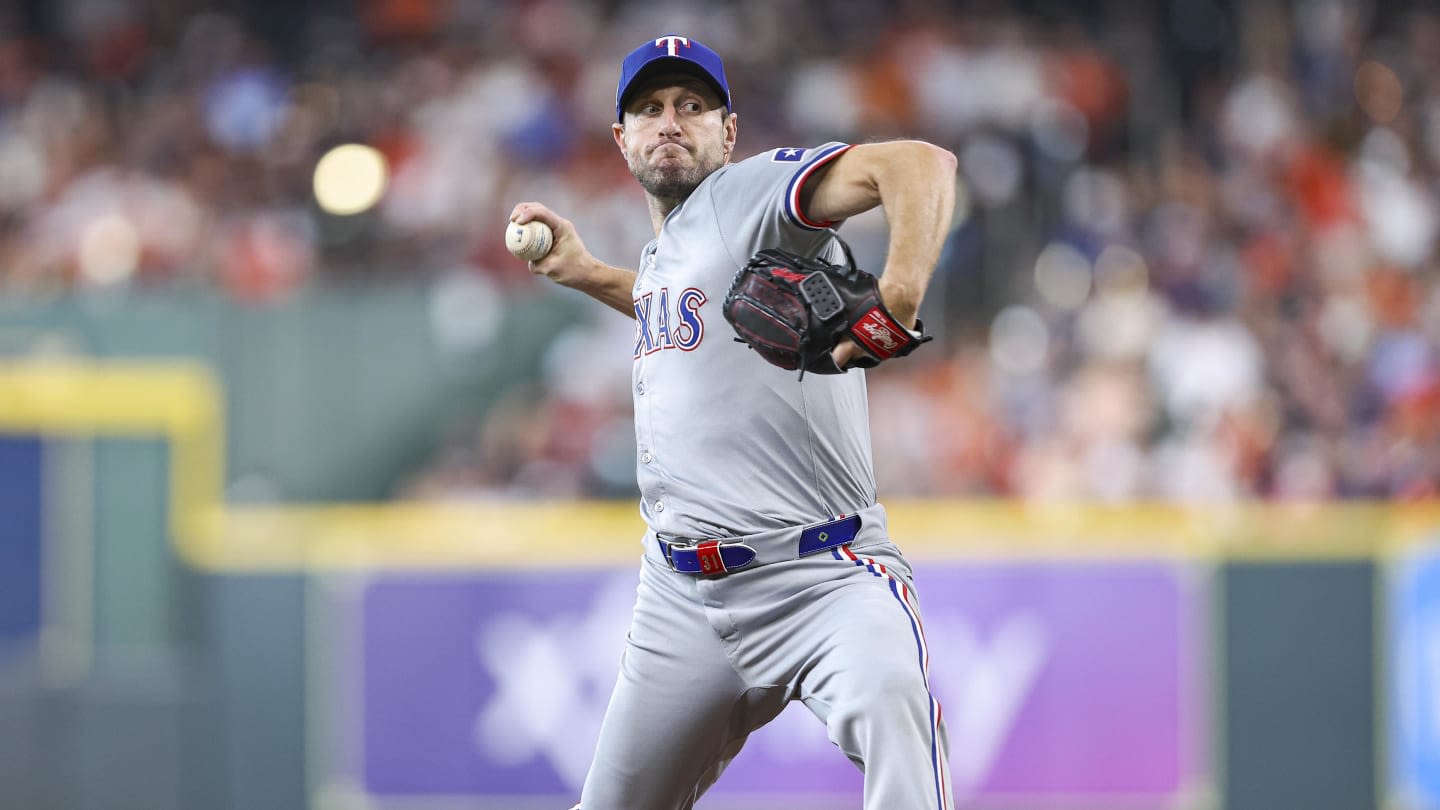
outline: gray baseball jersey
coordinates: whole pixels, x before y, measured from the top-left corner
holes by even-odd
[[[658,533],[692,537],[742,535],[855,511],[875,502],[864,374],[798,376],[769,365],[740,342],[719,312],[735,272],[759,249],[778,246],[808,255],[840,250],[826,223],[810,223],[797,211],[800,186],[811,173],[849,147],[829,144],[816,150],[776,150],[714,171],[666,220],[658,237],[645,248],[634,291],[637,332],[633,376],[639,483],[645,520]]]
[[[752,731],[773,719],[789,701],[800,700],[827,725],[831,740],[866,773],[864,803],[870,810],[950,809],[945,727],[928,683],[928,655],[909,566],[888,538],[885,511],[875,498],[864,374],[803,375],[777,368],[737,341],[719,309],[736,271],[759,249],[774,247],[840,259],[831,223],[811,222],[800,208],[800,190],[816,171],[851,147],[831,142],[816,149],[776,149],[712,172],[665,221],[657,239],[645,247],[633,292],[637,326],[633,378],[641,511],[648,525],[637,602],[621,669],[582,794],[583,810],[687,810],[718,777]]]

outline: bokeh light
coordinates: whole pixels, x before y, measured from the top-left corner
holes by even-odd
[[[1085,117],[1073,106],[1062,101],[1046,100],[1036,104],[1030,119],[1030,135],[1035,144],[1044,154],[1059,162],[1073,162],[1083,157],[1089,138],[1089,129]]]
[[[1354,91],[1357,102],[1368,116],[1378,123],[1388,123],[1394,120],[1401,110],[1404,94],[1401,82],[1392,69],[1377,61],[1369,60],[1364,62],[1357,68],[1354,81]]]
[[[318,161],[314,174],[314,193],[319,206],[328,213],[343,216],[361,213],[373,207],[382,196],[388,183],[388,167],[384,157],[378,150],[364,144],[345,144],[333,148]]]
[[[80,274],[88,283],[104,286],[122,283],[132,277],[139,264],[141,249],[140,237],[132,223],[120,214],[109,214],[94,221],[84,228],[80,236],[77,259]]]
[[[46,179],[45,153],[33,139],[21,133],[12,132],[8,136],[0,137],[0,209],[10,210],[34,203],[43,195]]]
[[[1019,190],[1024,174],[1021,156],[1012,144],[1001,138],[988,135],[978,135],[967,142],[960,152],[959,159],[963,176],[975,191],[975,195],[982,204],[993,207],[1002,205],[1012,200]]]
[[[1019,376],[1032,374],[1042,369],[1048,352],[1049,330],[1041,315],[1029,307],[1015,305],[1003,309],[993,320],[990,331],[990,352],[992,361],[1003,371]]]
[[[1149,271],[1144,257],[1133,248],[1120,244],[1106,245],[1097,258],[1094,267],[1095,286],[1103,291],[1120,292],[1137,289],[1144,291],[1148,284]]]
[[[1077,308],[1085,302],[1091,290],[1091,264],[1082,252],[1068,243],[1057,241],[1046,246],[1037,258],[1034,270],[1034,280],[1037,291],[1045,301],[1061,309],[1068,310]]]

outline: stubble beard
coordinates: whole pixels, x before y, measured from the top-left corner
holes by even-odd
[[[695,165],[683,166],[646,164],[640,161],[631,161],[631,173],[648,195],[672,209],[685,200],[709,174],[719,168],[718,164],[713,165],[708,161],[701,159]]]

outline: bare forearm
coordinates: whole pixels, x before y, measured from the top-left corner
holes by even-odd
[[[629,317],[634,318],[633,290],[636,275],[634,271],[609,265],[592,258],[582,267],[564,269],[550,276],[553,280],[562,285],[582,292]]]
[[[880,283],[881,294],[894,316],[912,329],[925,290],[949,230],[954,207],[956,159],[948,150],[920,141],[895,141],[855,146],[835,161],[808,192],[807,209],[817,221],[839,221],[881,205],[889,225],[889,252]]]
[[[895,162],[877,178],[878,193],[889,227],[889,245],[884,272],[880,281],[881,294],[893,315],[907,326],[913,328],[918,310],[949,231],[954,207],[956,162],[951,152],[917,142],[911,159]]]
[[[529,262],[531,272],[545,277],[556,283],[582,292],[629,317],[635,317],[632,296],[636,272],[606,264],[593,256],[585,246],[573,224],[542,204],[535,202],[523,202],[515,206],[510,217],[511,222],[524,223],[536,220],[546,223],[551,229],[554,236],[554,245],[541,259]]]

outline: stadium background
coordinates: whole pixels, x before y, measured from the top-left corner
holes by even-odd
[[[871,375],[879,482],[902,546],[919,560],[964,806],[1003,808],[1440,808],[1440,271],[1436,248],[1440,154],[1440,17],[1422,4],[1339,2],[641,2],[23,0],[0,9],[0,801],[7,810],[568,807],[612,670],[637,550],[627,380],[632,324],[531,278],[502,248],[499,226],[515,200],[543,199],[575,221],[598,256],[623,266],[648,236],[643,202],[608,139],[615,64],[632,44],[663,29],[692,32],[727,55],[745,154],[780,145],[913,134],[952,148],[961,159],[960,206],[924,315],[939,344]],[[786,715],[703,807],[851,807],[854,773],[802,717]],[[863,264],[878,266],[886,237],[879,214],[845,226]]]

